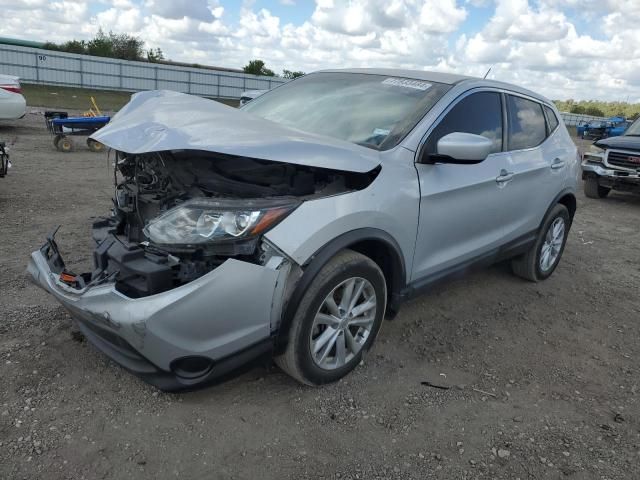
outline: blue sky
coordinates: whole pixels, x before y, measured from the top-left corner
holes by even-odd
[[[442,71],[481,76],[491,67],[491,78],[521,84],[554,98],[640,99],[640,0],[93,0],[0,0],[4,15],[2,35],[40,41],[62,41],[91,38],[99,29],[135,35],[146,41],[148,47],[160,47],[169,59],[238,68],[255,58],[263,59],[270,68],[278,73],[283,69],[309,71],[331,67],[394,67]]]

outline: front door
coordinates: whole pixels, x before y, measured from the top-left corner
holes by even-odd
[[[437,141],[443,136],[453,132],[463,132],[485,136],[495,143],[492,152],[483,162],[473,165],[433,164],[417,164],[421,195],[419,223],[412,274],[412,281],[439,275],[460,264],[479,258],[501,245],[504,237],[504,192],[512,178],[509,174],[509,154],[503,151],[503,119],[502,98],[500,93],[491,91],[476,91],[458,99],[441,118],[423,146],[427,154],[436,153]]]

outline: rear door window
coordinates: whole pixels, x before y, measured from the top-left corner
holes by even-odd
[[[541,104],[521,97],[507,95],[507,104],[509,121],[508,150],[519,150],[537,147],[546,139],[546,124]]]
[[[438,140],[444,136],[454,132],[469,133],[484,136],[493,142],[491,153],[500,152],[502,148],[502,112],[500,94],[496,92],[477,92],[464,98],[454,105],[432,132],[426,144],[426,151],[430,154],[436,154]]]

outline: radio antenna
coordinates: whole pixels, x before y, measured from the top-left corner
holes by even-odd
[[[486,79],[492,68],[493,67],[490,67],[484,76],[483,79]]]

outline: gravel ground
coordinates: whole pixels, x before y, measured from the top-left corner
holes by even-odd
[[[42,291],[28,283],[23,272],[29,254],[58,223],[64,225],[57,238],[69,263],[89,263],[91,217],[108,212],[112,180],[106,155],[90,153],[83,144],[72,154],[57,153],[37,111],[17,122],[0,124],[0,138],[14,143],[11,153],[15,165],[6,179],[0,179],[0,292],[0,479],[194,478],[469,479],[479,478],[520,479],[568,478],[599,479],[640,478],[639,364],[640,198],[617,193],[600,202],[579,197],[579,208],[561,264],[549,281],[533,285],[512,276],[503,264],[446,285],[405,305],[397,319],[386,323],[366,363],[340,383],[316,389],[299,386],[265,359],[224,384],[189,394],[162,394],[121,369],[84,341],[63,309]],[[424,380],[451,387],[445,390],[423,385]]]

